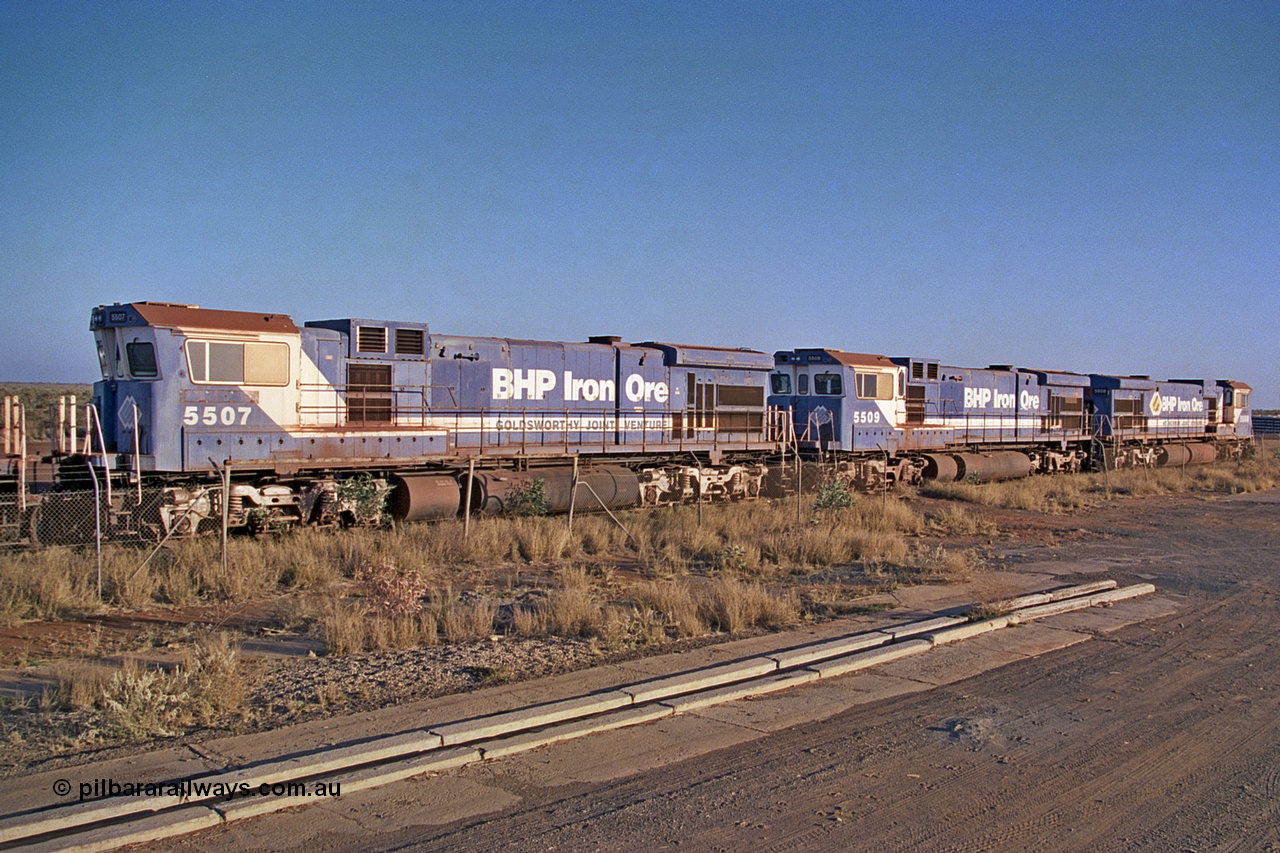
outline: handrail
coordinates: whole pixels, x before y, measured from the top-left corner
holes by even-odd
[[[104,471],[108,506],[112,504],[111,478],[109,473],[105,446],[105,442],[100,415],[95,404],[86,404],[86,420],[92,419],[98,435],[101,464]],[[90,424],[86,423],[87,433]]]
[[[141,507],[142,499],[142,483],[140,453],[140,414],[138,406],[135,401],[132,405],[134,420],[133,440],[134,450],[133,457],[135,468],[135,476],[137,492],[137,503]]]

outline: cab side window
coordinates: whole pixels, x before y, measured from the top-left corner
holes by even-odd
[[[151,342],[131,342],[126,345],[126,352],[130,374],[134,379],[154,378],[158,377],[158,371],[154,347]]]
[[[894,385],[892,376],[888,374],[864,373],[857,373],[855,379],[857,397],[861,399],[878,399],[885,400],[892,399]]]
[[[819,395],[838,396],[843,394],[842,376],[833,372],[814,375],[814,387],[815,393]]]

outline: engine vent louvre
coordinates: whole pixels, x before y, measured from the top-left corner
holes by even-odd
[[[400,355],[423,355],[425,351],[423,329],[406,329],[395,329],[395,354]]]
[[[383,327],[357,327],[357,352],[385,353],[387,349],[387,330]]]

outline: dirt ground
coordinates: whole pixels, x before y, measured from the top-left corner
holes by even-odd
[[[1231,851],[1280,851],[1280,595],[1280,493],[1229,498],[1184,497],[1129,500],[1072,516],[1069,523],[1088,533],[1065,544],[1009,544],[1006,563],[1055,559],[1105,562],[1120,584],[1148,580],[1183,603],[1176,614],[1135,625],[1038,658],[1014,663],[954,684],[849,710],[839,716],[623,779],[611,786],[512,784],[513,809],[446,827],[418,827],[365,849],[564,851],[590,850]]]
[[[1146,580],[1187,604],[1178,614],[1025,663],[1011,665],[954,685],[869,706],[768,737],[746,750],[727,750],[636,775],[611,786],[521,786],[518,807],[478,822],[413,830],[380,839],[387,848],[557,850],[619,849],[1192,850],[1280,850],[1280,649],[1274,578],[1280,566],[1280,494],[1228,496],[1206,494],[1125,499],[1066,516],[973,508],[996,529],[958,542],[982,550],[992,570],[1053,560],[1094,561],[1121,584]],[[474,689],[494,677],[526,678],[598,664],[610,657],[586,640],[506,640],[348,658],[313,657],[306,638],[279,627],[288,621],[281,602],[261,602],[247,609],[191,608],[10,629],[3,640],[27,658],[73,654],[93,642],[104,657],[142,651],[163,657],[169,640],[198,625],[235,625],[263,642],[251,701],[275,708],[255,722],[257,727],[373,707],[397,699]],[[10,775],[138,751],[145,743],[116,745],[84,737],[87,717],[29,707],[0,714],[0,772]],[[325,685],[341,685],[342,695],[327,697]]]
[[[201,639],[226,632],[238,650],[240,675],[246,689],[241,707],[212,726],[189,725],[178,735],[190,744],[224,734],[259,731],[328,716],[346,714],[657,654],[665,654],[760,633],[760,628],[643,645],[612,646],[598,638],[502,635],[398,651],[328,656],[316,625],[298,614],[316,611],[301,599],[321,592],[296,591],[265,599],[194,606],[162,606],[0,628],[0,776],[20,775],[37,769],[104,759],[146,749],[147,740],[122,740],[118,732],[107,731],[101,712],[66,694],[69,678],[76,684],[107,680],[125,664],[172,671]],[[1089,534],[1069,518],[1008,512],[992,513],[1008,530],[978,525],[983,532],[966,535],[933,531],[918,539],[919,545],[971,552],[995,563],[1011,543],[1067,542]],[[846,566],[774,579],[770,584],[809,598],[805,618],[812,619],[893,606],[891,596],[870,594],[878,587],[893,585],[891,579],[868,581],[858,566]],[[492,572],[514,578],[506,586],[525,588],[531,583],[552,583],[552,567],[503,565]],[[634,566],[595,567],[616,587],[644,580]],[[921,513],[938,512],[949,503],[912,494],[901,496]]]

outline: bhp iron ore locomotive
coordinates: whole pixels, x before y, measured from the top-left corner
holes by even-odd
[[[94,385],[93,461],[118,479],[158,486],[158,527],[177,534],[220,523],[224,512],[232,528],[330,519],[342,485],[357,479],[389,486],[394,517],[413,520],[504,510],[536,483],[548,509],[665,505],[700,499],[738,500],[786,491],[798,458],[819,463],[851,484],[864,489],[923,480],[995,480],[1093,468],[1192,464],[1238,453],[1251,432],[1248,386],[1238,382],[1088,375],[998,366],[982,369],[951,367],[929,359],[884,357],[817,348],[762,352],[592,337],[586,344],[440,335],[420,323],[348,319],[309,322],[300,327],[285,315],[203,309],[179,304],[136,302],[95,308],[91,319],[104,379]],[[229,477],[229,499],[222,505],[221,475]]]

